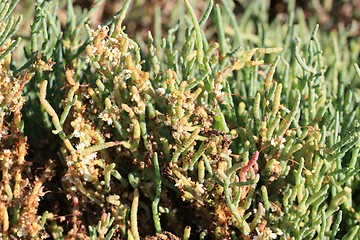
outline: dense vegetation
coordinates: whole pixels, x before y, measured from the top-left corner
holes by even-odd
[[[0,234],[2,239],[181,239],[359,239],[360,200],[359,193],[360,108],[359,29],[357,1],[234,1],[228,0],[214,1],[97,1],[90,7],[87,1],[38,0],[33,9],[33,1],[16,1],[0,0],[0,178]]]

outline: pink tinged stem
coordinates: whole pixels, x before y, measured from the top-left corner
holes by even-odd
[[[246,174],[250,169],[252,167],[256,164],[257,161],[259,156],[259,152],[257,151],[256,150],[252,158],[248,163],[248,164],[241,169],[239,174],[240,176],[240,180],[241,182],[245,182],[246,180]]]

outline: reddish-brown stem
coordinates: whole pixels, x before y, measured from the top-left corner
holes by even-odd
[[[256,160],[257,161],[259,156],[259,152],[257,151],[256,150],[252,158],[248,163],[246,166],[242,167],[239,174],[240,176],[240,180],[241,182],[245,182],[246,180],[246,174],[250,169],[252,167],[256,164]]]

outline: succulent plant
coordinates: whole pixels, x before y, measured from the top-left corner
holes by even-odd
[[[20,24],[9,17],[17,2],[1,1],[3,7],[0,57],[1,150],[2,168],[0,230],[4,239],[15,238],[136,239],[356,239],[360,236],[358,207],[360,134],[359,85],[360,70],[357,64],[360,46],[352,36],[357,23],[326,32],[290,0],[287,4],[287,14],[280,14],[269,20],[270,1],[236,2],[230,0],[195,2],[188,0],[171,2],[175,7],[169,11],[160,0],[149,5],[141,1],[124,1],[120,10],[98,27],[92,28],[89,16],[101,2],[88,12],[75,8],[70,0],[66,4],[67,19],[63,25],[57,15],[58,9],[57,1],[36,1],[30,37],[25,42],[25,57],[20,66],[11,63],[12,52],[21,40],[10,40]],[[139,18],[139,5],[144,18],[139,19],[139,24],[152,13],[154,18],[147,35],[126,19]],[[247,6],[239,17],[239,6]],[[27,149],[33,151],[26,156]]]

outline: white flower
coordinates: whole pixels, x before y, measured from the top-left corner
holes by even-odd
[[[277,239],[277,234],[275,233],[270,233],[270,238],[273,239]]]
[[[79,138],[80,137],[80,133],[76,128],[73,133],[73,135],[75,138]]]
[[[282,138],[280,142],[279,147],[281,149],[283,149],[285,145],[283,144],[287,141],[286,140],[285,138]]]
[[[107,122],[108,125],[111,125],[113,121],[109,113],[107,112],[101,112],[98,117],[104,121]]]
[[[221,83],[219,83],[215,85],[215,91],[221,91],[223,87]]]
[[[87,56],[85,60],[85,63],[91,63],[91,61],[90,57]]]
[[[159,94],[161,96],[165,94],[166,90],[163,88],[159,88],[156,90],[157,94]]]
[[[4,152],[5,155],[11,155],[11,151],[9,149],[5,149]]]
[[[85,160],[88,162],[89,161],[90,161],[94,160],[97,156],[97,152],[94,152],[86,156]]]
[[[83,176],[84,180],[88,182],[92,180],[92,176],[86,167],[85,166],[79,171],[81,171]]]
[[[80,142],[80,143],[76,145],[76,149],[78,150],[81,150],[85,148],[85,143],[84,142]]]
[[[141,99],[139,94],[132,94],[132,101],[139,102]]]
[[[194,189],[197,194],[201,195],[205,193],[205,190],[203,188],[203,184],[201,184],[197,182],[196,181],[196,185]]]

